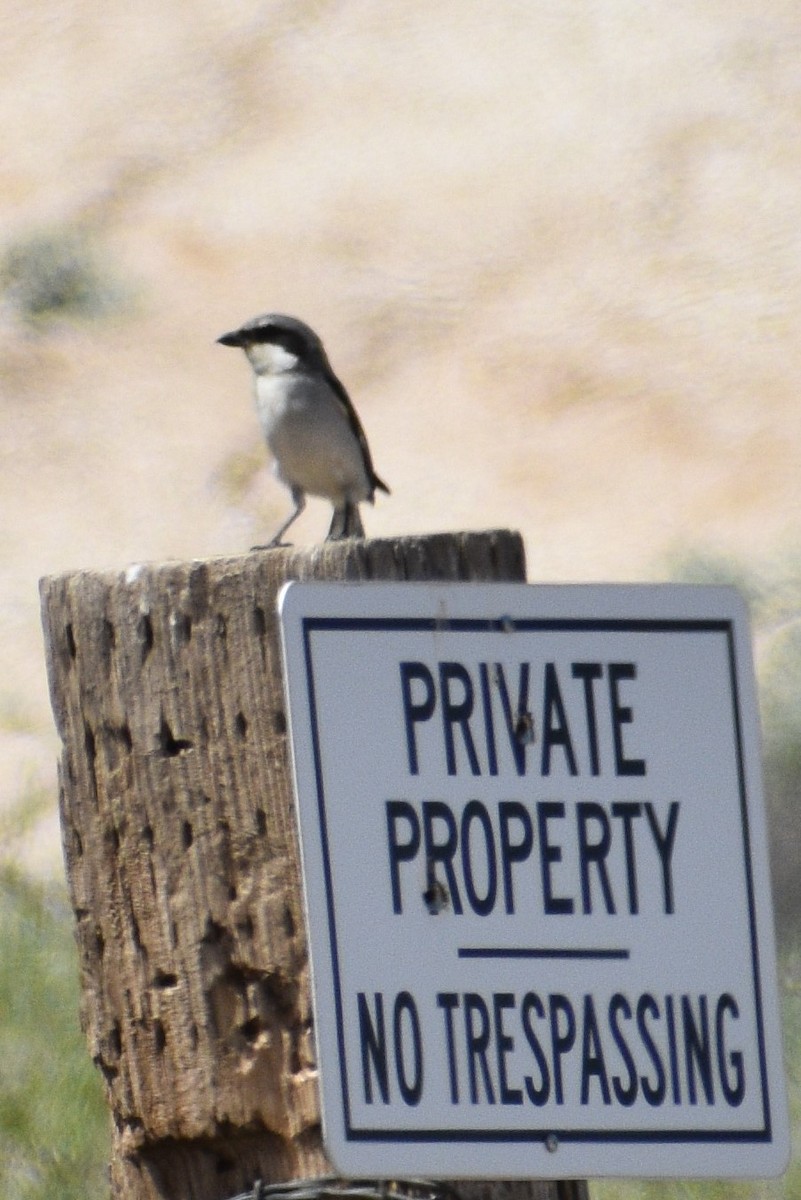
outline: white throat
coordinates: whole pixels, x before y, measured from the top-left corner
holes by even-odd
[[[298,364],[299,357],[278,344],[267,342],[259,342],[246,345],[245,352],[256,374],[279,374],[292,371]]]

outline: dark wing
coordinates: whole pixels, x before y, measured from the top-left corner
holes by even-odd
[[[358,441],[361,450],[367,476],[373,490],[379,489],[389,494],[391,489],[379,478],[374,469],[370,452],[365,433],[355,409],[345,388],[341,382],[326,363],[325,372],[327,380],[339,400],[350,427]]]

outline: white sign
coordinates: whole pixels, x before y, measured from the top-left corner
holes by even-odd
[[[737,593],[722,588],[443,584],[288,584],[281,596],[281,616],[310,939],[326,1148],[345,1176],[535,1177],[768,1175],[781,1173],[789,1154],[756,704],[747,615]]]

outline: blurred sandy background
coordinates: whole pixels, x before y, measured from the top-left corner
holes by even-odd
[[[289,311],[317,328],[366,425],[377,469],[394,490],[363,514],[370,535],[509,525],[523,530],[532,580],[664,579],[677,553],[711,553],[764,563],[798,552],[801,491],[801,242],[801,13],[792,0],[328,0],[181,0],[31,0],[24,6],[5,1],[0,22],[0,256],[0,404],[2,408],[0,570],[0,799],[36,817],[19,851],[37,871],[61,869],[54,808],[56,743],[46,691],[37,592],[39,576],[79,567],[117,568],[138,560],[237,553],[266,535],[287,509],[287,497],[266,473],[244,357],[215,345],[217,335],[264,309]],[[314,501],[296,530],[296,541],[312,543],[328,530],[327,506]]]

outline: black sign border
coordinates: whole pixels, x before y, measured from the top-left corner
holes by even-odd
[[[330,956],[332,967],[345,1139],[349,1142],[366,1142],[390,1144],[441,1143],[453,1144],[547,1142],[554,1138],[563,1143],[673,1144],[770,1143],[772,1130],[751,851],[751,844],[735,643],[735,623],[732,619],[674,618],[521,618],[504,615],[498,618],[369,617],[332,617],[306,616],[301,619],[327,909]],[[380,631],[483,633],[592,632],[652,633],[667,634],[707,633],[726,636],[733,723],[735,736],[749,924],[763,1118],[761,1129],[698,1129],[620,1130],[563,1128],[552,1124],[522,1129],[467,1130],[449,1128],[414,1130],[355,1127],[351,1116],[333,889],[320,748],[318,710],[313,668],[311,638],[314,633]]]

